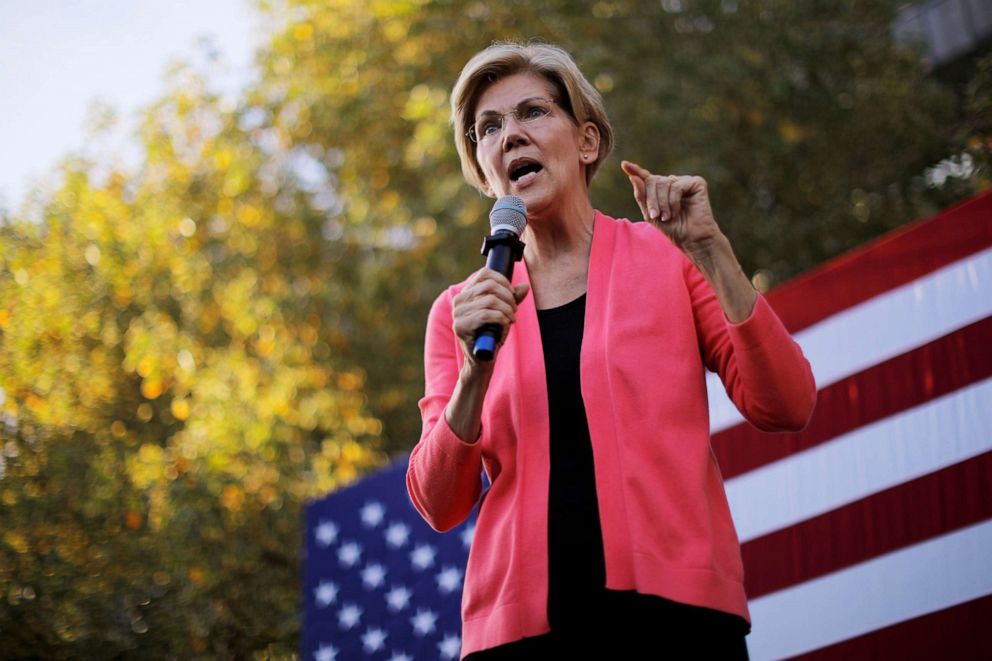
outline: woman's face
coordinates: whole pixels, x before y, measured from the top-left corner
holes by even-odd
[[[598,143],[598,131],[590,121],[582,127],[577,126],[568,113],[555,103],[549,115],[533,122],[522,123],[511,113],[503,117],[503,129],[476,143],[476,157],[485,176],[488,192],[494,196],[517,195],[526,201],[529,215],[564,204],[570,195],[588,196],[584,175],[583,154],[594,160]],[[480,97],[474,112],[475,119],[488,115],[510,113],[527,100],[538,98],[558,101],[552,85],[542,77],[531,73],[519,73],[501,79],[489,86]]]

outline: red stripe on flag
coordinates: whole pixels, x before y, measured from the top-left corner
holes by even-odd
[[[820,391],[813,417],[803,433],[773,434],[762,432],[745,422],[713,435],[712,445],[725,480],[828,441],[838,436],[992,376],[992,316],[832,384]]]
[[[893,659],[908,660],[959,659],[987,659],[990,655],[988,639],[989,625],[992,620],[992,595],[990,595],[912,619],[793,658],[805,661],[826,661],[858,659]],[[815,626],[816,616],[811,614],[811,626]]]
[[[992,482],[987,477],[992,474],[992,451],[883,491],[792,526],[747,542],[741,548],[745,571],[745,586],[749,600],[788,587],[927,539],[992,518]]]
[[[931,218],[900,228],[861,248],[855,249],[770,291],[767,298],[788,329],[794,333],[830,316],[925,275],[992,245],[992,192],[986,192],[950,208]]]

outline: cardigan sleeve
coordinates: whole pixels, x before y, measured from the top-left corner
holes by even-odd
[[[441,532],[451,529],[466,519],[480,496],[482,489],[482,437],[476,443],[466,443],[457,436],[447,423],[444,412],[456,384],[460,368],[460,347],[452,329],[451,301],[452,293],[450,288],[436,300],[429,315],[425,343],[425,395],[419,402],[423,423],[421,438],[411,453],[406,478],[408,492],[414,506],[432,528]]]
[[[709,283],[689,261],[685,259],[684,272],[691,299],[702,355],[707,368],[719,375],[731,400],[746,419],[758,428],[767,431],[798,431],[804,428],[812,415],[816,399],[816,387],[810,366],[798,344],[794,341],[764,297],[759,294],[748,318],[736,325],[727,319]]]

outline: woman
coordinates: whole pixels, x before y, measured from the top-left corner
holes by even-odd
[[[426,391],[421,403],[423,435],[411,454],[407,482],[413,504],[436,530],[447,530],[464,520],[482,496],[464,587],[462,653],[472,658],[540,658],[559,651],[657,658],[670,652],[745,659],[749,624],[739,549],[717,464],[709,445],[704,367],[718,372],[735,404],[752,423],[766,430],[800,430],[811,414],[816,392],[808,364],[766,302],[754,291],[712,215],[704,179],[692,176],[658,176],[631,162],[621,162],[647,224],[616,220],[592,208],[588,185],[614,145],[601,98],[564,51],[549,45],[496,44],[469,60],[452,92],[452,120],[465,179],[488,196],[518,195],[528,208],[524,258],[511,281],[485,268],[441,294],[430,311],[426,341]],[[491,322],[504,328],[496,360],[478,363],[471,353],[476,329]],[[492,486],[482,495],[481,468]]]

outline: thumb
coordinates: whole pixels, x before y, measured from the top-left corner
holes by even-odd
[[[529,283],[521,283],[513,286],[513,293],[517,304],[523,301],[527,294],[530,288]]]

